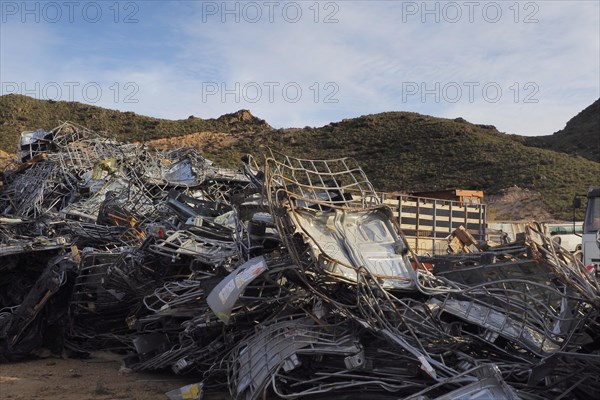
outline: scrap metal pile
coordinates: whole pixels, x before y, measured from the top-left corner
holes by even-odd
[[[600,285],[593,274],[532,224],[516,243],[427,259],[433,268],[425,268],[408,247],[388,207],[383,205],[361,168],[352,159],[303,160],[272,153],[260,162],[245,156],[241,172],[218,168],[191,148],[160,152],[144,145],[120,143],[76,125],[66,123],[49,132],[39,131],[22,135],[19,166],[4,172],[0,201],[0,353],[7,361],[33,354],[41,347],[80,356],[92,351],[107,350],[123,353],[125,366],[136,371],[169,368],[179,374],[201,375],[206,390],[227,388],[233,398],[355,398],[358,392],[373,398],[454,399],[463,398],[600,398]]]

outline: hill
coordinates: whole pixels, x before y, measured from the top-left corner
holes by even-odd
[[[224,165],[235,167],[240,157],[245,153],[257,154],[268,147],[302,158],[332,158],[344,156],[354,157],[359,161],[378,190],[390,191],[415,191],[453,188],[482,189],[489,195],[501,194],[504,189],[516,186],[523,189],[533,198],[539,197],[555,218],[567,220],[572,218],[571,202],[575,194],[585,193],[589,185],[597,183],[600,175],[600,164],[581,157],[522,145],[520,138],[498,132],[494,127],[471,124],[460,118],[453,120],[430,117],[414,113],[390,112],[337,122],[318,128],[268,130],[249,135],[209,135],[197,133],[179,138],[163,139],[149,143],[161,148],[168,148],[183,143],[192,144],[208,157]],[[520,196],[513,204],[513,213],[504,204],[501,216],[507,219],[527,218],[518,209],[526,205]],[[530,218],[546,218],[547,212],[528,216]]]
[[[182,120],[167,120],[138,115],[132,112],[122,112],[75,102],[40,100],[25,96],[13,94],[0,96],[0,149],[12,153],[16,148],[21,131],[40,129],[51,129],[66,121],[74,122],[93,130],[107,132],[119,140],[128,141],[142,141],[165,137],[175,136],[200,131],[241,132],[252,132],[271,128],[265,121],[252,116],[248,110],[241,110],[232,114],[227,114],[215,119],[203,119],[192,116]]]
[[[580,155],[593,161],[600,162],[600,99],[599,99],[568,121],[564,129],[558,131],[551,135],[532,137],[526,137],[524,142],[526,145],[549,149],[560,152]]]
[[[472,124],[461,118],[446,119],[406,112],[390,112],[334,122],[322,127],[295,129],[273,129],[264,121],[243,110],[214,119],[193,118],[176,121],[162,120],[75,103],[47,102],[20,96],[11,95],[0,97],[0,127],[3,140],[0,148],[10,151],[15,148],[19,131],[42,127],[48,129],[58,124],[58,120],[70,120],[94,129],[111,132],[117,139],[130,141],[153,140],[152,144],[162,147],[194,145],[207,157],[224,166],[238,167],[241,156],[246,153],[258,155],[270,148],[303,158],[324,158],[353,157],[359,161],[378,190],[387,191],[416,191],[454,188],[481,189],[492,195],[514,186],[538,193],[549,211],[557,218],[569,219],[573,216],[570,206],[574,194],[585,193],[588,186],[597,182],[600,175],[600,163],[576,156],[545,149],[525,146],[523,137],[499,133],[494,126]]]

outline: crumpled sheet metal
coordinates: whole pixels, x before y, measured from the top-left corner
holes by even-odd
[[[432,400],[448,400],[471,399],[485,399],[508,400],[518,400],[520,398],[516,390],[508,385],[504,381],[498,368],[493,365],[483,364],[473,372],[478,376],[479,380],[470,384],[438,397]]]
[[[258,329],[254,335],[241,343],[231,352],[230,361],[231,391],[247,399],[256,399],[270,384],[275,389],[278,385],[281,397],[298,397],[330,392],[336,387],[352,387],[351,379],[362,380],[361,385],[378,384],[382,387],[399,385],[403,377],[398,375],[394,381],[390,375],[401,370],[389,370],[388,383],[383,380],[377,382],[385,371],[372,371],[373,365],[367,365],[373,361],[366,353],[363,346],[349,325],[320,325],[310,318],[287,318]],[[327,385],[317,383],[314,391],[304,387],[302,391],[294,391],[294,386],[301,388],[300,381],[290,386],[288,380],[298,380],[305,372],[305,368],[316,368],[323,357],[328,358],[328,362],[323,363],[322,379],[329,381]],[[335,373],[326,372],[333,359],[342,364],[344,370],[355,372],[335,382]]]
[[[204,392],[228,390],[233,399],[347,397],[433,399],[488,398],[600,398],[600,347],[599,282],[576,259],[532,225],[518,242],[495,247],[484,246],[462,253],[419,259],[412,253],[396,223],[360,167],[352,159],[306,160],[270,153],[261,167],[254,157],[245,157],[242,172],[221,169],[190,148],[161,152],[139,144],[122,143],[67,122],[51,131],[26,136],[19,151],[25,162],[4,173],[0,201],[0,353],[8,360],[26,357],[41,346],[78,356],[97,350],[112,350],[124,355],[124,365],[136,371],[169,368],[177,374],[191,374],[190,383],[202,381]]]
[[[263,256],[254,258],[241,265],[228,276],[219,283],[211,292],[207,298],[207,303],[216,316],[225,323],[229,322],[232,309],[248,285],[258,276],[268,269],[267,264]]]
[[[540,356],[545,356],[570,348],[575,348],[573,344],[584,344],[589,338],[585,328],[587,318],[593,319],[597,311],[598,289],[596,278],[582,267],[581,263],[548,238],[544,237],[534,224],[526,228],[526,242],[519,246],[511,245],[498,247],[473,255],[458,255],[429,259],[435,263],[434,272],[438,278],[443,278],[461,286],[460,293],[449,293],[432,298],[428,303],[437,312],[446,312],[481,327],[489,333],[491,342],[495,341],[494,333],[515,342]]]
[[[407,246],[397,234],[391,221],[391,214],[387,208],[381,208],[362,211],[352,211],[332,210],[327,213],[298,210],[291,213],[296,226],[296,233],[300,234],[310,246],[312,255],[314,260],[320,260],[324,270],[350,281],[355,281],[360,266],[364,267],[374,276],[381,279],[384,287],[398,289],[413,289],[416,276],[406,256]]]
[[[382,280],[385,288],[414,289],[416,276],[407,258],[408,246],[395,227],[391,211],[385,206],[380,206],[376,193],[362,170],[351,159],[321,160],[304,160],[283,156],[278,158],[274,155],[266,161],[266,187],[271,213],[275,218],[279,230],[286,233],[284,240],[298,264],[310,267],[309,263],[314,263],[322,270],[356,283],[358,270],[363,267],[372,275]],[[302,259],[302,248],[289,240],[299,236],[310,249],[311,260]]]

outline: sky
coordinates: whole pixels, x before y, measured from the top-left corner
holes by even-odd
[[[212,1],[0,1],[0,94],[18,93],[42,99],[76,101],[160,118],[181,119],[191,116],[213,118],[245,108],[277,128],[319,126],[347,118],[388,111],[407,111],[447,118],[461,117],[473,123],[494,125],[502,132],[526,135],[545,135],[558,131],[572,117],[600,97],[600,1]]]

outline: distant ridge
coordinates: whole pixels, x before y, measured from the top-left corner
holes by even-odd
[[[526,138],[525,144],[532,146],[549,149],[561,152],[580,155],[593,161],[600,162],[600,99],[599,99],[568,121],[564,129],[558,131],[551,135]]]
[[[121,141],[148,141],[160,147],[195,146],[207,157],[224,166],[239,167],[241,155],[249,153],[259,156],[267,147],[303,158],[328,158],[355,157],[379,191],[414,191],[456,188],[481,189],[492,196],[514,186],[539,194],[542,202],[554,218],[567,220],[572,218],[571,202],[574,195],[584,193],[590,185],[599,183],[600,163],[581,156],[576,152],[569,154],[545,148],[543,142],[534,148],[527,137],[501,133],[494,126],[472,124],[462,118],[447,119],[407,112],[388,112],[335,122],[316,128],[273,129],[268,123],[244,110],[212,119],[189,118],[175,121],[154,118],[77,103],[43,101],[19,95],[0,96],[0,148],[14,155],[20,131],[54,127],[61,121],[70,120],[95,130],[105,131]],[[572,135],[586,137],[587,143],[593,142],[594,129],[593,112],[598,102],[569,122],[563,131],[552,136]]]

